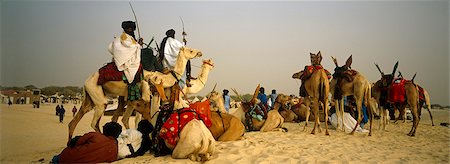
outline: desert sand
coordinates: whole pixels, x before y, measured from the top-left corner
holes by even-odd
[[[357,133],[353,135],[338,131],[331,127],[331,136],[325,136],[324,132],[314,135],[309,133],[312,128],[312,121],[306,132],[302,131],[304,123],[284,123],[284,127],[288,128],[289,132],[249,132],[244,134],[243,140],[227,142],[217,142],[216,151],[213,159],[205,163],[332,163],[450,163],[450,128],[438,125],[443,122],[450,122],[450,110],[433,109],[432,112],[436,126],[432,126],[427,110],[422,110],[422,117],[415,137],[406,136],[412,125],[411,121],[389,124],[386,131],[378,130],[378,120],[375,120],[373,134],[370,138],[366,133]],[[0,127],[1,133],[0,152],[1,158],[0,163],[48,163],[53,156],[61,152],[66,144],[68,132],[67,124],[71,121],[73,104],[65,104],[66,116],[63,123],[59,123],[58,118],[55,114],[55,104],[42,104],[38,110],[30,105],[15,105],[9,106],[2,103],[0,111]],[[120,160],[114,163],[196,163],[186,159],[173,159],[169,156],[156,157],[149,153],[138,158]],[[92,130],[90,123],[92,119],[93,112],[88,112],[76,128],[75,135],[81,135]],[[110,120],[111,116],[104,116],[101,121],[101,126]],[[132,117],[129,124],[134,128],[134,118]],[[364,128],[368,130],[368,123]]]

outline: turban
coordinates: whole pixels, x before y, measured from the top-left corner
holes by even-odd
[[[175,32],[175,30],[171,29],[166,32],[166,36],[174,38]]]
[[[122,27],[124,30],[130,28],[132,28],[134,30],[136,29],[136,25],[135,22],[131,21],[125,21],[123,22],[122,23]]]

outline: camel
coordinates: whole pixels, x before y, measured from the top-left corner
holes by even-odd
[[[414,136],[420,121],[420,113],[421,108],[419,108],[419,90],[418,85],[413,82],[414,78],[411,80],[406,80],[404,84],[404,88],[406,97],[406,104],[404,103],[392,103],[393,107],[399,109],[403,109],[407,105],[409,105],[411,111],[413,116],[413,123],[412,127],[410,131],[407,135],[410,136]],[[381,106],[380,102],[384,104],[388,103],[387,102],[390,98],[389,94],[384,94],[383,96],[383,91],[389,93],[389,91],[392,86],[391,86],[394,81],[393,78],[398,65],[398,61],[394,67],[393,73],[390,75],[384,75],[384,74],[381,70],[377,64],[376,65],[382,76],[382,77],[383,78],[376,82],[374,86],[376,98]],[[384,97],[384,101],[383,103],[383,99]]]
[[[127,97],[128,92],[127,88],[127,84],[122,81],[109,81],[102,85],[96,85],[99,78],[99,72],[97,71],[88,78],[85,82],[84,89],[85,87],[85,98],[79,111],[68,125],[69,129],[69,133],[68,140],[70,141],[77,124],[86,113],[95,108],[95,111],[93,119],[91,123],[91,127],[100,133],[99,122],[104,112],[107,102],[106,96],[114,97],[118,96],[122,96]],[[192,58],[202,56],[202,53],[198,50],[186,47],[182,47],[179,52],[178,59],[182,59],[177,64],[182,64],[183,60],[191,59]],[[141,85],[141,89],[143,93],[142,97],[144,101],[149,102],[150,93],[146,92],[150,90],[147,82],[141,81],[139,85]],[[147,77],[150,72],[144,70],[144,77]],[[178,66],[184,68],[184,66]]]
[[[315,116],[319,116],[319,109],[320,103],[324,104],[325,122],[325,129],[326,127],[325,134],[330,136],[328,129],[328,98],[330,86],[329,85],[329,81],[325,70],[323,68],[319,69],[315,69],[310,76],[310,77],[302,82],[305,87],[308,96],[304,98],[309,100],[313,105],[313,108],[311,108]],[[320,65],[322,58],[320,50],[317,54],[310,53],[311,63],[315,66],[322,66]],[[315,122],[313,130],[312,129],[311,134],[316,134],[316,128],[319,127],[319,132],[321,131],[320,126],[320,122],[319,117],[315,117]],[[292,78],[299,79],[304,71],[301,71],[293,74]],[[307,125],[305,124],[305,130]]]
[[[211,110],[211,117],[212,125],[209,129],[217,141],[232,141],[240,139],[244,134],[245,130],[245,127],[241,120],[230,114],[226,113],[226,111],[224,105],[223,95],[213,90],[207,97],[209,97],[208,99],[212,101],[217,106],[218,110],[216,111]]]
[[[181,131],[179,135],[180,138],[172,153],[172,157],[176,159],[183,159],[188,158],[193,161],[207,161],[211,159],[215,152],[215,140],[208,128],[207,128],[203,122],[195,119],[189,121]]]
[[[376,82],[375,83],[372,87],[372,96],[376,101],[378,105],[378,109],[380,117],[380,122],[379,129],[381,129],[386,130],[386,126],[389,122],[388,118],[388,114],[390,113],[391,117],[393,116],[394,112],[389,112],[388,95],[388,89],[392,83],[398,66],[398,60],[395,65],[391,74],[384,74],[384,73],[377,64],[375,64],[381,75],[381,79]]]
[[[422,93],[419,92],[419,102],[418,111],[419,117],[420,119],[422,109],[425,103],[425,108],[426,108],[430,116],[431,122],[432,122],[432,126],[434,126],[434,123],[431,111],[430,97],[427,91],[419,85],[417,84],[416,84],[419,90],[421,89],[423,90]],[[395,107],[398,107],[396,108],[399,112],[399,116],[395,118],[394,124],[395,123],[400,119],[401,116],[403,119],[403,123],[406,122],[406,105],[400,105]],[[420,98],[420,97],[424,97],[422,98]]]
[[[267,118],[265,119],[259,120],[255,118],[251,118],[252,129],[249,130],[254,130],[263,132],[272,131],[286,131],[286,129],[281,127],[284,121],[284,119],[280,114],[278,111],[279,109],[282,105],[286,105],[289,100],[289,96],[283,94],[279,94],[277,97],[273,107],[267,114]],[[251,106],[259,104],[260,102],[257,98],[258,90],[259,92],[260,85],[258,84],[252,99],[248,102],[242,102],[242,103],[240,107],[239,106],[235,113],[247,113],[251,111]],[[243,100],[242,99],[235,89],[231,89],[240,97],[241,101]],[[245,120],[241,120],[241,122],[245,122]]]
[[[199,92],[200,90],[204,88],[205,84],[208,80],[209,72],[213,69],[214,65],[213,61],[210,59],[206,60],[203,60],[203,63],[199,74],[198,77],[190,82],[192,86],[190,87],[185,86],[183,89],[183,93],[187,94],[191,94]],[[129,118],[133,112],[133,108],[129,108],[125,109],[124,106],[123,101],[122,103],[119,99],[119,105],[117,109],[112,118],[113,119],[111,120],[116,122],[119,115],[121,111],[125,110],[124,114],[123,115],[122,121],[126,129],[129,129]],[[152,111],[156,112],[158,107],[159,107],[159,101],[156,99],[159,99],[159,96],[157,97],[154,96],[152,100],[154,102],[152,106],[156,106],[151,108],[151,112]],[[151,123],[156,123],[156,119],[153,119],[154,113],[152,113],[152,119]],[[181,60],[182,63],[185,60]]]
[[[330,91],[335,101],[336,113],[337,119],[342,119],[341,126],[338,122],[337,130],[342,126],[342,131],[346,132],[343,124],[344,120],[344,96],[353,96],[355,100],[356,104],[356,108],[358,113],[358,117],[357,122],[355,126],[350,134],[354,134],[356,129],[359,125],[363,118],[362,107],[363,103],[367,107],[367,111],[369,116],[370,125],[369,134],[367,135],[371,136],[372,129],[373,115],[370,104],[371,92],[371,85],[365,77],[360,73],[352,69],[351,70],[352,58],[352,54],[347,60],[345,65],[339,68],[336,58],[332,57],[336,67],[334,75],[330,85],[331,87]]]

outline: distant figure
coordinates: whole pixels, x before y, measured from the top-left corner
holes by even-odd
[[[60,123],[64,123],[63,122],[65,111],[64,107],[62,104],[61,106],[58,113],[59,113],[59,119]]]
[[[55,109],[56,114],[54,115],[59,116],[59,114],[60,106],[58,104]]]
[[[265,95],[265,91],[264,87],[260,87],[260,89],[257,97],[266,108],[266,110],[268,106],[267,105],[267,96]]]
[[[277,96],[276,90],[274,89],[273,89],[271,94],[269,95],[269,99],[271,102],[272,103],[268,105],[271,107],[273,107],[274,104]]]
[[[228,113],[229,113],[230,105],[231,98],[230,97],[228,94],[230,92],[226,89],[224,89],[223,92],[224,105],[227,112]]]
[[[122,131],[122,126],[115,122],[107,122],[103,127],[103,134],[99,132],[91,132],[87,133],[82,136],[76,136],[69,142],[67,147],[58,155],[54,156],[50,163],[102,163],[107,162],[109,163],[117,160],[118,156],[118,145],[117,138]]]
[[[77,109],[75,105],[72,110],[73,114],[74,117],[77,111]]]

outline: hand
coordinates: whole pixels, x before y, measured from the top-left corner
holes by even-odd
[[[138,44],[139,43],[142,47],[143,43],[143,38],[139,38]]]

